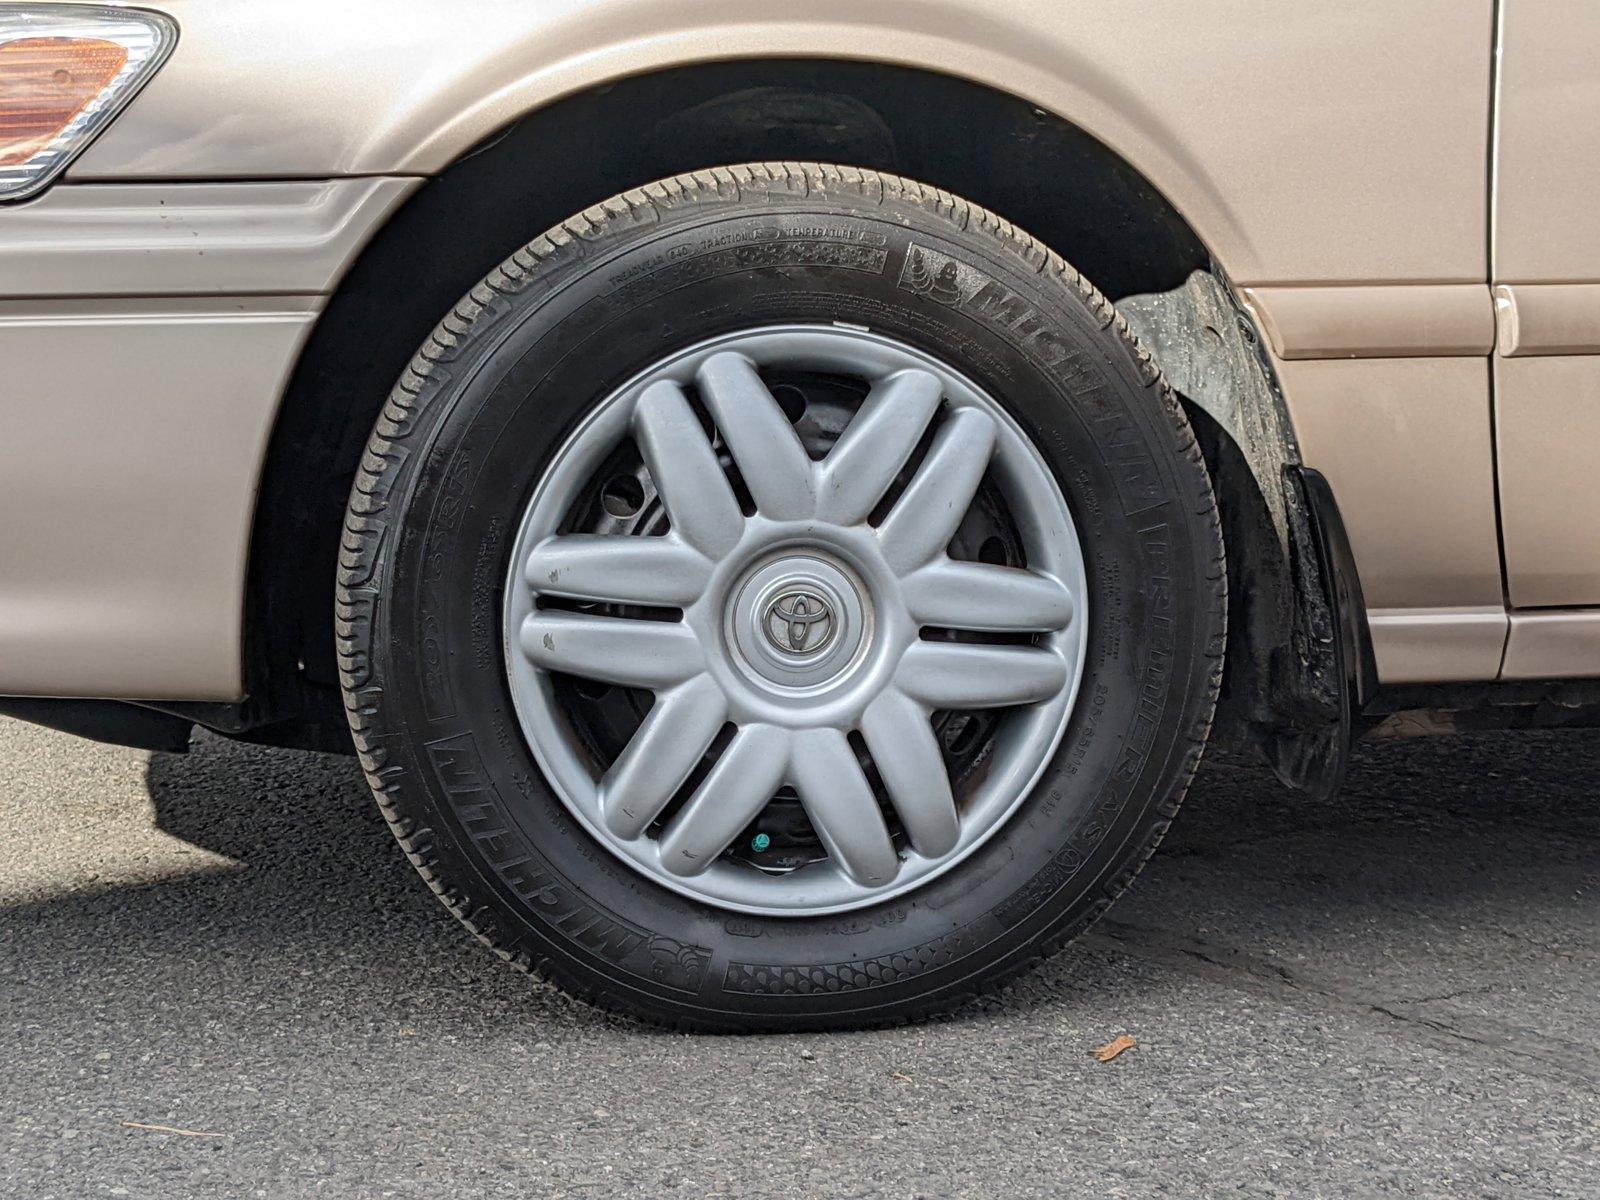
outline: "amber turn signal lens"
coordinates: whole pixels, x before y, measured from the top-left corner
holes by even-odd
[[[168,15],[148,11],[78,3],[41,3],[0,0],[0,204],[35,196],[49,186],[119,114],[162,65],[177,43],[178,27]]]
[[[19,39],[0,45],[0,167],[24,162],[59,135],[116,77],[128,61],[128,49],[114,42],[95,38],[43,37]]]

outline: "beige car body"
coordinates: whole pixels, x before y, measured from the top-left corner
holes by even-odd
[[[1201,237],[1265,337],[1305,463],[1329,478],[1352,539],[1383,683],[1600,676],[1600,505],[1592,464],[1600,436],[1600,167],[1598,8],[1581,0],[1425,0],[1285,6],[1277,1],[809,0],[776,8],[734,0],[553,0],[539,4],[422,0],[353,4],[168,0],[180,41],[153,81],[47,192],[0,212],[0,694],[228,701],[241,696],[246,579],[259,478],[283,393],[307,338],[351,262],[420,185],[500,128],[561,98],[672,65],[795,57],[883,62],[966,79],[1009,93],[1092,134],[1143,175]]]

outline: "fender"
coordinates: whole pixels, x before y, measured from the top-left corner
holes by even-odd
[[[564,97],[646,73],[697,63],[803,57],[900,65],[960,78],[1008,92],[1091,133],[1148,178],[1195,229],[1238,285],[1475,278],[1482,273],[1482,76],[1491,0],[1414,0],[1400,21],[1382,0],[1305,8],[1289,23],[1276,0],[1228,0],[1200,11],[1169,4],[1089,0],[1069,6],[1041,0],[807,0],[773,17],[736,0],[549,0],[535,6],[491,0],[394,0],[380,5],[281,0],[269,5],[167,0],[182,32],[172,60],[69,173],[70,180],[433,175],[499,129]],[[1374,114],[1413,109],[1418,94],[1434,97],[1410,122],[1377,121]],[[1383,54],[1374,54],[1374,26],[1381,24]],[[1396,213],[1426,213],[1426,221],[1396,220]]]

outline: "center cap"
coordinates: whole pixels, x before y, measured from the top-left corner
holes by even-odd
[[[827,686],[857,663],[871,633],[872,615],[864,585],[847,565],[821,552],[797,551],[773,556],[757,564],[733,591],[727,617],[729,644],[735,664],[746,677],[767,690],[807,692]]]

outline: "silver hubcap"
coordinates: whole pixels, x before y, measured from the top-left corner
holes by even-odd
[[[558,452],[520,523],[505,595],[505,648],[513,698],[527,743],[563,802],[607,849],[665,886],[724,907],[767,914],[816,915],[870,904],[924,883],[962,859],[1006,822],[1055,751],[1083,669],[1085,580],[1077,535],[1058,485],[1020,428],[991,397],[927,354],[877,335],[842,327],[786,326],[719,338],[670,357],[607,397]],[[794,416],[796,384],[768,385],[783,371],[848,381],[860,400],[832,401],[833,421]],[[951,552],[981,508],[1019,562],[974,561]],[[586,718],[583,698],[611,689],[634,704],[633,728]],[[619,532],[592,532],[583,512],[643,512],[653,503],[657,517]],[[640,465],[621,499],[594,487],[632,448]],[[955,770],[960,742],[981,730],[975,767]]]

